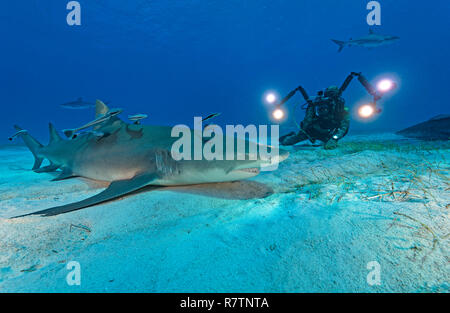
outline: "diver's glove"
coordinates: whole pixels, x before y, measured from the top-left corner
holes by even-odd
[[[325,148],[323,149],[330,150],[337,148],[338,143],[336,139],[332,138],[330,139],[325,143],[324,147]]]

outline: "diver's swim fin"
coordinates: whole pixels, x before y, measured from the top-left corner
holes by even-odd
[[[139,175],[129,180],[123,180],[112,182],[109,187],[100,193],[94,196],[84,200],[66,205],[55,207],[32,213],[14,217],[15,218],[27,216],[31,215],[52,216],[66,213],[78,210],[98,204],[114,199],[140,189],[147,185],[157,178],[157,174],[151,173],[153,174],[145,174]]]

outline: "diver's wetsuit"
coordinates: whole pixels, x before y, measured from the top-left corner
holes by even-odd
[[[349,110],[345,105],[345,101],[341,96],[353,78],[358,75],[358,79],[368,91],[373,96],[375,100],[379,100],[379,96],[374,89],[361,74],[352,72],[346,79],[340,88],[333,86],[326,89],[325,93],[319,92],[318,96],[313,100],[310,99],[303,87],[300,86],[288,94],[280,103],[281,105],[294,95],[296,91],[300,91],[308,104],[303,122],[302,121],[300,130],[297,134],[292,132],[279,138],[280,144],[285,145],[293,145],[297,143],[308,139],[312,142],[319,140],[325,143],[325,148],[331,149],[336,147],[337,141],[344,137],[348,132],[350,123],[350,117]]]
[[[329,98],[326,100],[319,100],[320,98],[316,99],[313,103],[308,105],[304,119],[301,125],[301,129],[297,134],[291,133],[281,137],[279,142],[283,145],[293,145],[299,142],[309,139],[313,142],[319,140],[326,143],[331,139],[338,140],[344,137],[347,133],[349,129],[350,119],[348,108],[344,106],[344,100],[341,96],[336,98]],[[318,101],[325,102],[319,105],[326,105],[332,108],[338,106],[341,108],[336,108],[328,113],[319,115],[317,112],[319,108]]]

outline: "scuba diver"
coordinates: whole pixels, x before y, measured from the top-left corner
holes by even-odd
[[[304,88],[300,86],[290,92],[278,105],[278,107],[287,102],[298,90],[306,101],[302,108],[307,105],[305,116],[299,127],[300,129],[298,133],[292,132],[280,137],[280,144],[285,145],[293,145],[297,143],[308,139],[313,143],[317,140],[323,141],[325,149],[333,149],[337,147],[337,142],[341,139],[348,133],[350,121],[349,109],[345,105],[345,101],[342,95],[354,77],[358,77],[359,82],[363,85],[370,95],[374,96],[374,103],[382,97],[374,88],[361,73],[352,72],[345,80],[341,87],[333,86],[328,87],[325,91],[319,91],[317,96],[311,100]]]

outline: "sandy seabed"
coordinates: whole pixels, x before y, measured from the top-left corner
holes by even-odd
[[[0,292],[449,292],[450,274],[449,252],[450,162],[450,142],[425,142],[406,140],[389,133],[366,136],[347,136],[337,150],[329,151],[309,146],[292,146],[290,156],[276,171],[263,173],[249,181],[143,190],[115,201],[67,214],[51,217],[33,216],[15,219],[10,217],[80,200],[100,192],[104,185],[79,178],[51,183],[54,174],[37,174],[30,171],[34,159],[27,148],[19,146],[0,147]],[[78,261],[81,267],[81,286],[69,286],[65,280],[69,271],[65,266],[71,261]],[[375,260],[380,266],[380,285],[370,285],[366,279],[371,270],[366,266]]]

